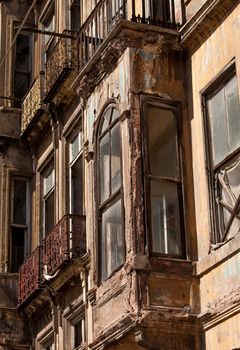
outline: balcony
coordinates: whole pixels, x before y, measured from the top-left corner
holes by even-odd
[[[179,13],[179,8],[175,9],[175,0],[160,0],[156,1],[156,9],[152,8],[150,0],[100,0],[90,15],[81,28],[77,38],[78,46],[78,64],[79,72],[82,71],[98,49],[103,45],[107,37],[121,20],[126,20],[137,23],[152,25],[164,28],[175,29],[177,28],[176,18],[175,13]]]
[[[19,270],[19,279],[18,302],[18,307],[22,304],[28,299],[34,295],[39,291],[42,273],[42,246],[38,246],[36,250],[32,254],[21,266]]]
[[[44,89],[45,83],[44,78],[44,74],[45,73],[41,72],[40,73],[34,81],[32,85],[24,99],[22,103],[22,111],[21,130],[21,134],[23,134],[30,124],[32,124],[33,119],[36,119],[39,115],[43,113],[44,109],[44,106],[42,102],[44,94]]]
[[[85,220],[85,216],[65,215],[53,229],[48,232],[45,238],[44,243],[44,258],[43,258],[45,269],[47,270],[47,274],[52,275],[65,263],[70,260],[82,255],[86,253],[86,237]]]
[[[50,102],[61,88],[69,75],[76,67],[77,59],[77,54],[76,39],[73,32],[65,30],[62,35],[64,36],[59,38],[54,47],[53,51],[47,60],[46,65],[46,94],[44,100],[46,103]]]

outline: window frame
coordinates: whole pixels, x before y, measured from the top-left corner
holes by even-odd
[[[70,308],[71,307],[67,307],[67,309],[63,312],[64,322],[64,335],[67,340],[67,347],[69,347],[69,345],[72,350],[77,350],[84,349],[86,348],[87,336],[86,328],[86,324],[85,305],[81,297],[79,299],[74,302],[76,302],[74,306]],[[75,347],[75,326],[80,320],[82,323],[82,343],[79,345]]]
[[[235,64],[235,60],[232,60],[227,66],[223,68],[215,78],[200,92],[200,96],[202,104],[202,111],[204,132],[205,148],[205,160],[207,175],[207,180],[209,192],[208,201],[209,201],[210,217],[209,217],[211,228],[211,233],[210,235],[211,243],[215,244],[219,243],[223,243],[227,242],[226,237],[222,237],[221,233],[221,229],[219,227],[216,200],[215,177],[217,173],[223,166],[228,164],[232,160],[239,154],[240,156],[240,146],[239,146],[231,152],[229,153],[214,165],[213,156],[213,143],[211,134],[210,115],[207,104],[207,102],[225,87],[232,78],[237,77],[237,73]],[[238,95],[239,97],[239,85],[237,85]],[[240,103],[240,96],[239,101]]]
[[[43,330],[39,332],[36,338],[36,349],[39,350],[46,350],[53,346],[53,348],[55,347],[55,343],[54,328],[53,321],[51,321]]]
[[[143,171],[144,205],[146,233],[145,242],[148,252],[151,257],[175,258],[178,259],[186,259],[186,248],[185,225],[184,215],[185,211],[184,200],[184,186],[182,164],[182,151],[181,136],[182,116],[179,102],[163,99],[165,98],[144,95],[140,95],[141,110],[142,140],[142,153]],[[151,188],[150,184],[151,180],[156,180],[160,182],[172,183],[176,184],[178,200],[178,204],[179,226],[180,232],[179,236],[180,240],[180,244],[179,249],[181,253],[177,254],[154,252],[153,246],[152,229],[152,218],[151,201]],[[176,178],[165,176],[151,175],[149,149],[148,125],[147,118],[147,112],[148,106],[158,107],[160,109],[173,111],[174,114],[175,128],[176,161],[178,166],[178,177]]]
[[[123,192],[123,177],[122,172],[123,168],[122,159],[123,152],[122,151],[121,119],[120,111],[118,105],[115,100],[111,100],[104,105],[100,114],[96,127],[96,133],[95,135],[97,155],[95,170],[96,178],[95,182],[96,194],[97,220],[97,259],[96,259],[98,268],[97,269],[97,283],[99,284],[103,283],[113,276],[116,272],[120,270],[124,264],[126,257],[125,227],[124,199]],[[121,202],[121,223],[122,227],[123,257],[123,263],[115,269],[105,278],[102,277],[102,264],[101,249],[102,229],[101,227],[103,214],[109,209],[116,204],[119,199]],[[108,198],[101,202],[101,182],[100,159],[100,142],[103,137],[115,127],[119,122],[120,152],[120,172],[121,176],[120,187],[108,196]],[[116,109],[118,113],[118,117],[114,121],[110,123],[106,129],[102,133],[101,130],[103,125],[104,117],[110,108]],[[111,169],[109,172],[109,180],[111,177]],[[109,183],[109,187],[111,186]]]
[[[42,208],[42,233],[42,238],[45,238],[48,232],[53,228],[56,223],[56,173],[54,164],[54,160],[53,155],[45,165],[41,172],[41,190],[42,196],[41,194]],[[48,230],[46,230],[46,213],[45,215],[46,207],[46,200],[51,196],[49,195],[53,194],[54,208],[54,212],[53,223],[54,221],[53,227]],[[46,193],[43,192],[45,192],[44,188],[45,184],[45,180],[53,171],[53,185],[50,190]]]
[[[55,4],[54,0],[50,0],[52,1],[48,1],[40,16],[39,20],[41,24],[42,29],[47,31],[49,30],[46,24],[52,17],[52,19],[53,25],[52,23],[53,28],[53,32],[56,31],[56,21]],[[49,58],[50,57],[55,45],[55,37],[50,35],[51,34],[44,34],[43,36],[42,45],[43,51],[42,49],[43,54],[42,59],[45,66]],[[48,37],[47,41],[46,37]]]
[[[30,227],[30,189],[29,178],[26,176],[18,174],[12,174],[11,181],[11,210],[10,231],[9,244],[10,248],[9,253],[9,264],[11,272],[13,269],[13,259],[12,246],[13,248],[12,241],[12,231],[15,227],[15,229],[20,229],[24,230],[24,245],[23,262],[30,253],[30,243],[31,237],[29,233]],[[15,180],[25,181],[26,185],[26,220],[25,224],[21,224],[14,222],[14,184]],[[19,266],[20,267],[21,263]]]
[[[78,122],[78,125],[77,130],[73,131],[71,135],[72,136],[69,136],[67,140],[68,146],[68,157],[67,155],[68,163],[68,182],[67,186],[69,190],[68,193],[68,209],[70,214],[74,214],[73,194],[72,175],[72,168],[81,157],[82,167],[82,213],[78,215],[84,215],[85,210],[84,205],[85,201],[84,200],[84,142],[83,125],[83,121],[81,115],[80,118],[80,125],[80,127]],[[77,155],[73,158],[72,159],[71,150],[72,144],[76,137],[78,137],[79,141],[79,147]]]
[[[24,94],[21,98],[22,99],[25,97],[31,85],[33,76],[33,37],[30,33],[22,31],[18,36],[18,37],[22,36],[23,37],[24,36],[28,38],[29,48],[29,63],[28,70],[15,69],[16,65],[17,45],[17,41],[15,44],[13,61],[13,65],[14,69],[12,72],[12,78],[13,84],[12,88],[13,96],[19,98],[19,96],[16,96],[16,77],[18,74],[26,76],[28,81],[28,88],[27,88],[25,93]],[[18,104],[21,102],[15,101],[14,104],[15,107],[20,107],[22,106]]]

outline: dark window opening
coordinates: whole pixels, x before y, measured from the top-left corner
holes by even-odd
[[[84,324],[82,318],[81,320],[74,324],[74,348],[77,348],[83,343],[84,339],[83,340]]]
[[[11,229],[11,241],[12,249],[11,253],[12,257],[11,272],[18,272],[18,269],[23,262],[24,260],[24,256],[25,236],[25,228],[13,227]]]
[[[13,223],[15,224],[26,225],[26,204],[27,188],[27,184],[25,180],[15,179],[14,182],[14,186],[13,207]]]
[[[78,32],[80,28],[81,24],[81,19],[80,4],[80,0],[73,0],[71,4],[70,12],[71,16],[71,31],[73,31]]]
[[[82,215],[83,213],[83,177],[82,179],[83,173],[82,163],[83,164],[82,156],[79,156],[79,157],[76,162],[72,165],[71,170],[72,193],[72,214],[77,215]]]
[[[46,233],[52,229],[54,225],[54,190],[45,200],[45,231]]]
[[[31,49],[30,44],[31,36],[23,34],[19,34],[17,38],[16,45],[15,65],[14,80],[14,97],[21,99],[24,97],[29,88],[31,80]],[[21,106],[21,101],[15,101],[13,106],[20,108]]]
[[[83,215],[84,209],[84,192],[83,175],[84,177],[83,170],[83,150],[82,131],[82,127],[75,135],[72,139],[69,144],[69,165],[70,187],[70,213],[76,215]]]
[[[11,268],[11,272],[17,272],[19,267],[23,262],[26,256],[27,249],[26,245],[28,244],[27,240],[27,183],[26,179],[16,177],[13,179],[12,194],[12,204],[11,227],[10,247],[11,255],[11,260],[10,264]]]

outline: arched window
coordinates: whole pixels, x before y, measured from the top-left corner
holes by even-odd
[[[99,229],[100,267],[100,276],[101,282],[105,280],[117,269],[123,264],[125,255],[124,251],[123,218],[122,187],[121,158],[121,142],[119,116],[119,112],[114,105],[109,105],[103,114],[98,134],[98,157],[99,162],[98,166],[99,176],[98,181],[99,205],[100,225]]]

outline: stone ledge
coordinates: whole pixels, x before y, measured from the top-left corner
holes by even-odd
[[[198,277],[202,277],[204,275],[208,273],[216,267],[233,256],[240,252],[240,234],[237,234],[233,239],[227,242],[221,246],[216,250],[212,252],[208,255],[204,257],[199,261],[194,264],[195,266],[195,273]]]
[[[143,24],[122,20],[116,26],[111,32],[83,69],[78,75],[72,85],[72,88],[77,90],[77,94],[86,99],[91,95],[97,85],[103,80],[105,76],[113,71],[119,59],[128,47],[138,48],[152,46],[155,50],[160,52],[168,50],[181,50],[179,42],[179,34],[177,30],[163,28],[151,25]]]

